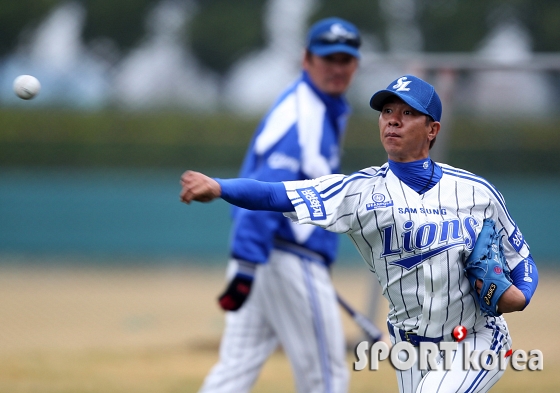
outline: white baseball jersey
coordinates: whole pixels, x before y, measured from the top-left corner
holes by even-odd
[[[464,262],[470,253],[485,218],[493,218],[497,229],[504,236],[504,253],[511,270],[530,253],[520,231],[508,212],[502,195],[487,181],[469,172],[443,164],[438,164],[444,171],[439,183],[421,196],[396,177],[387,164],[380,167],[371,167],[348,176],[331,175],[312,180],[284,182],[287,192],[296,212],[284,213],[296,222],[318,225],[330,231],[349,234],[371,271],[376,274],[390,307],[388,319],[391,324],[406,331],[413,331],[422,336],[450,338],[454,326],[463,325],[471,332],[485,322],[463,269]]]

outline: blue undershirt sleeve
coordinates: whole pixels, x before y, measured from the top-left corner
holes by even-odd
[[[510,272],[510,276],[514,284],[518,289],[522,291],[526,299],[526,306],[528,305],[535,291],[538,284],[538,273],[537,268],[533,260],[531,254],[527,258],[520,263]]]
[[[279,212],[283,212],[296,211],[287,195],[285,187],[282,182],[264,182],[252,179],[241,178],[233,179],[224,179],[214,178],[220,184],[221,190],[221,198],[231,204],[250,210],[265,210]]]

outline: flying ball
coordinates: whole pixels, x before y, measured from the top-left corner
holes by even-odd
[[[22,99],[29,100],[35,97],[39,92],[41,87],[40,83],[37,78],[30,75],[19,75],[14,81],[13,88],[16,95]]]

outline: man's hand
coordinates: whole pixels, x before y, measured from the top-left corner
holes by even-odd
[[[235,311],[239,309],[244,303],[247,299],[250,293],[253,281],[253,280],[246,277],[239,276],[235,276],[232,280],[228,285],[226,289],[219,297],[218,301],[221,308],[226,311]]]
[[[186,171],[181,177],[181,182],[182,189],[180,195],[181,201],[189,205],[191,201],[208,202],[221,196],[221,187],[217,181],[201,173],[193,171]]]
[[[525,308],[526,304],[526,299],[524,294],[516,287],[513,285],[507,289],[499,299],[497,303],[499,313],[508,313],[517,311],[521,311]],[[476,289],[478,294],[480,295],[483,283],[482,280],[476,280]]]
[[[512,284],[503,294],[498,301],[498,311],[502,313],[508,313],[517,311],[521,311],[525,308],[526,304],[526,299],[524,293]]]

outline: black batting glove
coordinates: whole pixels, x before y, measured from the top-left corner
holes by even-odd
[[[247,299],[250,293],[253,282],[253,279],[245,276],[236,275],[230,282],[224,292],[219,296],[218,301],[221,308],[226,311],[235,311],[239,309]]]

